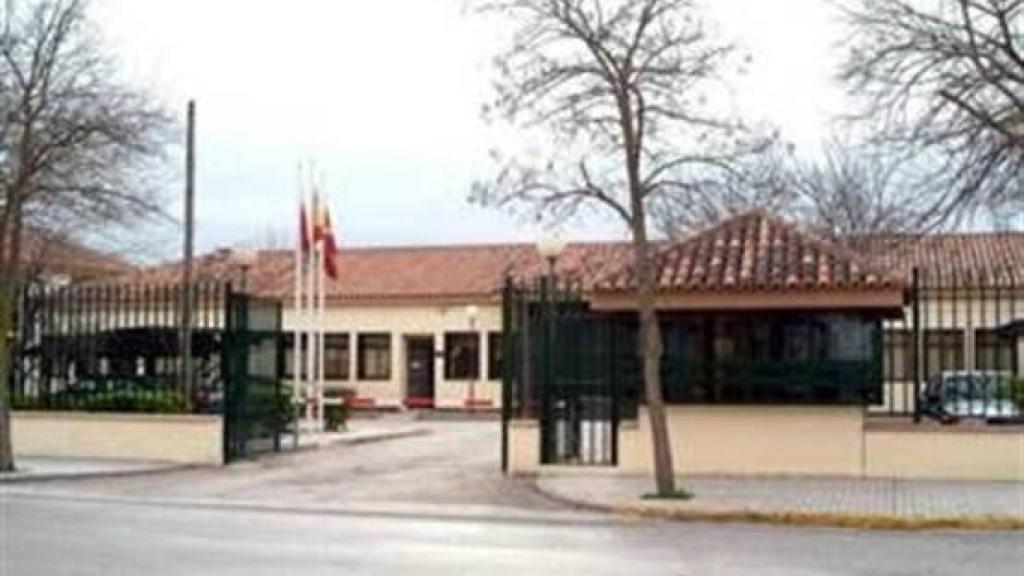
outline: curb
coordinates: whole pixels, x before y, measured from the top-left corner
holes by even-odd
[[[392,440],[411,437],[426,436],[432,434],[431,430],[427,428],[410,428],[412,429],[399,430],[391,432],[386,432],[376,435],[359,438],[341,439],[333,444],[337,445],[358,445]]]
[[[325,442],[321,444],[308,444],[290,448],[287,450],[282,450],[282,453],[297,453],[315,450],[326,449],[338,446],[352,446],[377,442],[381,442],[404,438],[429,435],[433,432],[427,428],[410,428],[393,431],[382,432],[377,434],[360,437],[350,438],[341,438]]]
[[[997,531],[1024,531],[1024,517],[992,515],[974,516],[939,516],[933,517],[846,513],[838,512],[811,512],[788,510],[767,511],[738,508],[734,509],[669,508],[640,504],[601,504],[569,497],[543,488],[535,479],[532,486],[537,493],[560,504],[584,511],[609,513],[630,518],[696,522],[747,523],[802,527],[826,527],[866,530],[911,531],[946,530]]]
[[[20,484],[99,479],[152,475],[204,468],[209,467],[196,464],[172,464],[163,466],[131,470],[98,471],[75,473],[46,473],[33,475],[29,474],[21,475],[5,475],[0,475],[0,486]]]
[[[457,505],[418,506],[411,508],[387,505],[377,502],[327,506],[297,505],[240,500],[196,499],[86,495],[63,492],[45,492],[12,490],[6,494],[31,499],[97,503],[113,503],[131,506],[203,509],[211,510],[285,514],[304,514],[329,517],[393,518],[398,519],[440,521],[466,521],[486,523],[501,523],[559,525],[591,525],[608,521],[608,515],[595,516],[579,515],[562,512],[528,511],[511,508],[496,508],[484,510],[475,510]]]

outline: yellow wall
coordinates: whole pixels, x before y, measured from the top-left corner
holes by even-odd
[[[678,472],[748,474],[830,474],[851,475],[860,473],[862,415],[859,407],[724,406],[667,406],[667,416],[672,437],[672,449],[675,466]],[[619,469],[631,473],[647,472],[653,469],[649,420],[646,409],[641,407],[637,422],[622,424],[619,433]]]
[[[434,384],[436,406],[446,408],[462,408],[469,397],[471,382],[464,380],[445,380],[444,375],[444,332],[470,331],[470,323],[465,304],[411,305],[390,303],[391,304],[333,305],[325,312],[325,332],[349,333],[350,364],[348,380],[329,380],[327,386],[353,388],[361,398],[375,398],[379,407],[399,407],[406,396],[406,351],[405,336],[433,336],[435,349]],[[381,333],[391,333],[391,377],[387,380],[359,380],[357,368],[357,334],[362,333]],[[495,408],[501,405],[500,380],[487,380],[487,332],[501,330],[500,307],[496,304],[477,304],[479,311],[475,329],[481,336],[480,379],[472,386],[475,399],[491,399]],[[294,330],[295,312],[286,306],[284,310],[283,321],[285,331]]]
[[[222,419],[217,416],[135,414],[68,412],[15,411],[12,420],[12,436],[16,455],[178,462],[183,463],[218,465],[222,463]]]
[[[540,467],[540,443],[539,428],[537,420],[510,420],[508,431],[508,471],[517,474],[527,474],[536,472]]]
[[[941,427],[929,425],[865,423],[860,407],[794,406],[668,406],[667,410],[675,468],[679,474],[694,473],[816,475],[866,477],[995,480],[1024,482],[1024,427]],[[615,468],[576,467],[580,473],[602,473],[649,474],[653,470],[650,431],[646,410],[641,408],[638,420],[621,423],[619,431],[619,462]],[[518,473],[573,470],[569,466],[539,466],[539,427],[535,421],[515,420],[509,430],[510,471]]]
[[[1009,480],[1024,482],[1024,431],[995,429],[970,431],[959,428],[939,429],[932,426],[915,428],[908,425],[890,430],[866,428],[865,475],[879,477]]]

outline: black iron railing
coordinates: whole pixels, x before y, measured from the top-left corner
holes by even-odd
[[[118,284],[56,288],[29,288],[20,295],[16,312],[17,337],[14,342],[10,387],[12,404],[16,409],[30,409],[173,413],[190,412],[219,412],[223,397],[221,365],[225,310],[230,287],[220,283],[197,283],[190,294],[193,308],[193,386],[188,390],[183,386],[179,315],[185,292],[177,285]]]

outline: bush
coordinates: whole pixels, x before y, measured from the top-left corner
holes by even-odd
[[[338,431],[344,427],[348,417],[348,405],[344,402],[340,404],[332,404],[324,406],[324,414],[325,428],[329,431]]]
[[[1020,377],[1012,381],[1010,385],[1010,399],[1023,414],[1024,412],[1024,377]]]
[[[116,412],[169,414],[186,412],[185,396],[175,391],[138,391],[124,390],[120,391],[87,392],[81,391],[72,392],[66,391],[52,394],[47,398],[43,396],[19,396],[12,399],[12,407],[17,410],[75,410],[93,412]]]

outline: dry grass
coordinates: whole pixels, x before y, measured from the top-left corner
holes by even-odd
[[[623,505],[612,507],[612,511],[629,516],[691,521],[736,522],[761,523],[800,526],[819,526],[879,530],[975,530],[1024,531],[1024,517],[1001,516],[947,517],[914,517],[822,512],[731,510],[703,510],[695,508],[687,508],[641,505]]]

